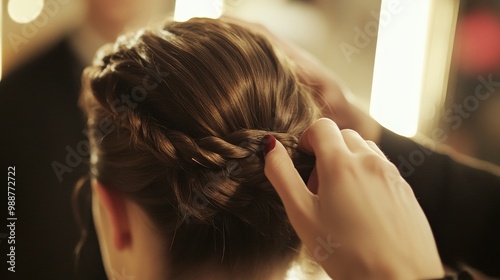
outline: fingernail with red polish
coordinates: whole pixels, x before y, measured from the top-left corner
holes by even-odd
[[[264,137],[263,136],[262,142],[264,146],[264,156],[265,156],[271,151],[274,149],[276,142],[276,138],[272,135],[269,134]]]

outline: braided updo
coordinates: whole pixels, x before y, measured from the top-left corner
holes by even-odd
[[[173,268],[172,276],[181,275],[192,266],[198,264],[214,263],[229,271],[251,271],[272,260],[291,259],[300,243],[287,218],[281,201],[263,172],[264,165],[261,141],[265,135],[272,134],[286,147],[303,179],[307,181],[315,159],[297,150],[297,142],[301,134],[319,115],[318,108],[311,98],[311,90],[299,82],[290,63],[274,51],[267,39],[240,26],[219,20],[193,19],[185,23],[171,22],[159,28],[152,28],[121,36],[115,44],[101,49],[93,65],[85,70],[81,104],[87,115],[91,150],[91,175],[107,187],[119,190],[142,206],[164,235],[169,267]]]

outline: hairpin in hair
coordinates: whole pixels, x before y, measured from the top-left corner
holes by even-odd
[[[191,158],[191,160],[204,167],[208,169],[209,167],[203,164],[194,158]]]

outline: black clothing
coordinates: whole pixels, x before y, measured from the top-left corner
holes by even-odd
[[[433,152],[416,143],[409,139],[397,135],[384,129],[381,139],[380,148],[399,169],[401,174],[411,186],[430,223],[442,261],[453,268],[460,262],[464,263],[489,275],[496,277],[500,277],[500,177],[496,175],[483,170],[473,168],[456,161],[447,155]]]
[[[7,246],[2,239],[0,261],[3,265],[1,274],[8,273],[3,279],[106,279],[102,266],[96,238],[94,233],[82,251],[79,273],[84,273],[80,278],[75,275],[74,248],[81,235],[73,217],[71,195],[77,180],[88,173],[88,152],[83,151],[86,136],[81,132],[84,128],[84,118],[77,105],[81,84],[81,74],[82,68],[65,39],[47,51],[5,77],[0,83],[0,146],[2,178],[7,181],[7,166],[15,166],[15,215],[17,219],[15,229],[15,273],[7,272],[6,267]],[[52,165],[56,161],[67,167],[66,172],[57,176]],[[78,156],[68,157],[69,150],[74,150]],[[7,191],[5,186],[1,201],[8,201],[5,197]],[[3,207],[1,217],[5,221],[6,209]],[[84,214],[88,219],[90,210],[88,207]],[[93,225],[86,218],[88,226]]]

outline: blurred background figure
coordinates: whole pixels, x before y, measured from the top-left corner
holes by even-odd
[[[2,37],[4,74],[0,83],[0,126],[2,133],[0,148],[2,170],[7,170],[7,166],[16,166],[16,215],[18,219],[16,226],[16,272],[3,279],[105,279],[98,245],[93,232],[88,208],[80,209],[84,224],[91,232],[75,263],[74,250],[81,235],[73,216],[71,197],[76,181],[88,173],[88,148],[82,115],[77,105],[81,84],[80,79],[82,69],[90,63],[97,48],[105,43],[114,41],[119,33],[127,29],[137,28],[166,15],[168,10],[168,2],[156,0],[110,0],[66,1],[58,0],[36,1],[11,1],[2,1]],[[23,21],[23,17],[16,17],[16,9],[28,9],[19,2],[44,7],[34,21],[19,24],[13,20]],[[6,263],[6,243],[2,241],[2,263]]]
[[[447,96],[440,124],[448,133],[449,138],[444,142],[460,152],[500,165],[500,29],[500,2],[493,0],[462,0],[460,14],[457,26],[453,59]]]

